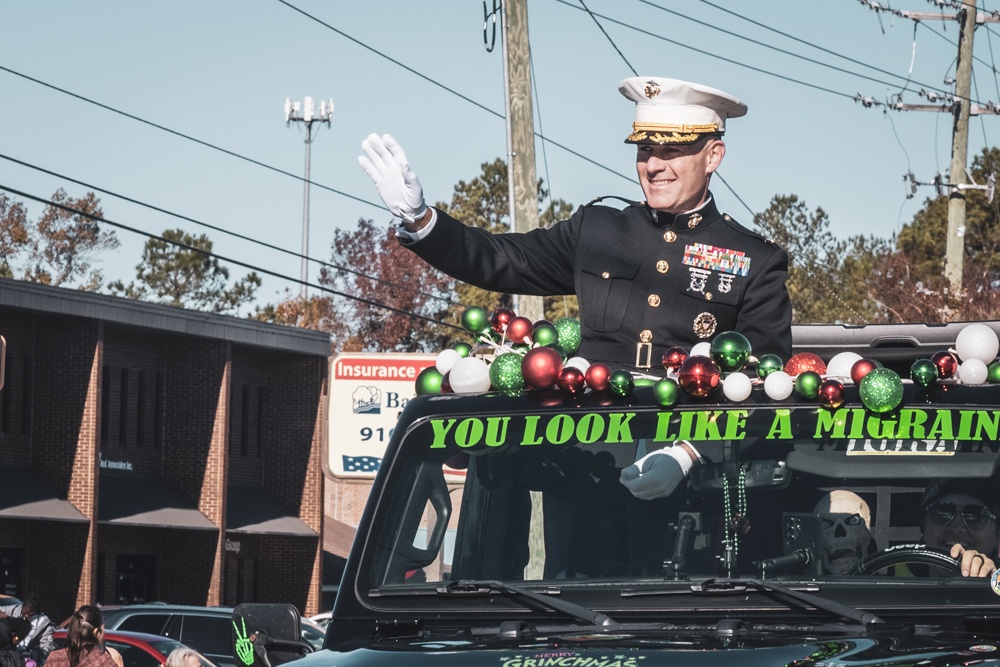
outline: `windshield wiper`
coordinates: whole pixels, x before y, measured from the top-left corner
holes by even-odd
[[[874,614],[815,595],[766,581],[751,579],[712,578],[698,583],[691,584],[689,589],[692,593],[721,595],[730,594],[740,594],[750,590],[762,593],[770,593],[805,604],[849,620],[861,623],[865,625],[883,623],[883,619]],[[638,590],[634,589],[622,592],[623,597],[627,597],[662,594],[661,590]],[[678,590],[674,589],[669,592],[676,594]]]
[[[613,626],[619,624],[605,614],[580,605],[499,580],[457,580],[435,588],[436,592],[441,595],[489,595],[498,591],[509,593],[517,597],[533,601],[549,609],[560,612],[570,617],[591,625],[602,626]]]

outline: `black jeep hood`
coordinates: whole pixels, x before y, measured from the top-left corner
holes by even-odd
[[[976,639],[893,633],[870,636],[828,639],[805,639],[804,634],[784,632],[760,632],[751,636],[723,637],[693,633],[624,633],[606,632],[514,639],[470,639],[441,637],[435,640],[376,642],[367,647],[345,653],[322,651],[306,657],[299,667],[322,664],[343,667],[383,664],[398,664],[410,667],[448,665],[480,665],[492,667],[649,667],[653,665],[691,666],[738,665],[742,666],[877,665],[881,666],[1000,664],[1000,642]]]

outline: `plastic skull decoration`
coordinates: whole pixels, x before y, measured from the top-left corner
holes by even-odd
[[[867,503],[855,493],[844,490],[834,490],[820,499],[813,511],[820,516],[822,523],[822,543],[820,557],[825,571],[834,574],[845,574],[867,553],[872,540],[870,529],[870,509]]]

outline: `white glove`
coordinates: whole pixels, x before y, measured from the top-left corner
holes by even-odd
[[[423,217],[427,210],[421,186],[416,176],[410,168],[404,151],[394,139],[387,134],[381,137],[373,133],[361,143],[365,154],[358,157],[359,164],[374,183],[383,202],[393,215],[407,222],[413,222]]]
[[[644,456],[631,465],[623,469],[620,475],[620,481],[637,499],[648,500],[665,497],[671,494],[683,479],[692,466],[692,460],[688,453],[680,446],[673,446],[668,448],[654,451]]]

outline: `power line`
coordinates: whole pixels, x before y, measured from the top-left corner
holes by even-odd
[[[0,70],[98,107],[176,136],[196,143],[201,145],[300,181],[306,181],[302,177],[257,160],[172,129],[102,103],[6,67],[0,65]],[[316,182],[309,182],[313,185],[348,198],[384,210],[384,206]]]
[[[596,16],[639,33],[706,56],[777,78],[842,97],[853,99],[853,95],[833,90],[819,85],[796,79],[761,68],[750,65],[744,62],[725,57],[711,51],[700,49],[689,44],[668,38],[656,33],[642,29],[636,26],[602,14],[595,14]],[[578,11],[584,11],[579,7],[572,4],[566,0],[556,0]]]
[[[604,28],[597,19],[593,12],[588,8],[584,0],[579,0],[581,5],[604,35],[632,73],[634,77],[638,75],[635,69],[624,55],[612,38],[608,34]]]
[[[113,227],[191,251],[253,271],[281,279],[301,284],[305,281],[206,250],[143,231],[127,225],[40,197],[0,184],[0,190],[40,203],[60,209],[75,215],[79,215],[100,223],[105,223]],[[458,330],[465,331],[464,328],[426,316],[368,299],[344,293],[319,284],[308,283],[308,286],[333,295],[339,296],[371,306]]]
[[[457,305],[450,299],[422,292],[412,287],[375,277],[356,270],[334,264],[299,253],[235,232],[144,202],[39,166],[0,153],[0,158],[51,176],[71,182],[91,190],[97,191],[116,198],[226,235],[244,241],[300,259],[305,259],[324,267],[347,273],[421,296],[442,301],[451,305]]]

